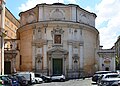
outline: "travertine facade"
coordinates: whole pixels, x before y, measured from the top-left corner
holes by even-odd
[[[79,7],[78,5],[70,4],[55,3],[53,4],[40,4],[33,8],[27,11],[23,12],[20,13],[20,23],[21,27],[18,29],[17,34],[18,39],[20,39],[19,43],[20,55],[20,62],[19,60],[20,68],[17,70],[26,71],[33,71],[50,75],[55,74],[65,74],[67,77],[72,78],[79,77],[82,71],[83,71],[88,74],[92,74],[95,70],[96,58],[97,57],[96,50],[98,50],[99,46],[99,33],[97,29],[95,27],[95,21],[96,15],[85,10]]]

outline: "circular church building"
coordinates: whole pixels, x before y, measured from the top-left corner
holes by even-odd
[[[96,15],[83,9],[77,5],[73,4],[64,4],[60,3],[48,4],[43,3],[45,4],[39,4],[35,7],[24,12],[20,12],[20,27],[17,31],[17,37],[19,40],[20,55],[19,70],[22,71],[32,71],[37,73],[41,73],[47,75],[51,75],[64,74],[66,77],[71,78],[79,78],[83,72],[87,75],[88,74],[93,74],[95,70],[96,60],[97,55],[96,50],[98,50],[99,46],[99,33],[97,29],[95,27],[95,21]]]

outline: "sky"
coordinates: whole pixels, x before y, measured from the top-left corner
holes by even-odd
[[[96,23],[96,28],[99,32],[100,36],[100,45],[103,46],[103,49],[108,49],[113,47],[115,42],[117,41],[118,37],[120,34],[120,7],[119,3],[120,5],[120,0],[6,0],[6,6],[17,19],[19,19],[19,13],[23,11],[25,11],[36,6],[37,4],[44,3],[50,4],[58,2],[66,4],[76,4],[80,6],[82,8],[90,12],[92,12],[96,14],[97,16],[95,23]]]

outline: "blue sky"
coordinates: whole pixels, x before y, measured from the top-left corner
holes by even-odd
[[[60,3],[71,4],[76,4],[80,6],[82,8],[88,11],[93,12],[97,15],[96,22],[96,28],[99,30],[100,34],[100,43],[103,47],[103,48],[107,49],[112,47],[117,40],[117,38],[120,34],[120,5],[119,6],[120,0],[18,0],[20,1],[16,0],[6,0],[6,7],[12,12],[15,17],[19,19],[19,16],[18,16],[21,11],[24,11],[29,9],[33,7],[37,4],[44,3],[48,3],[50,4],[55,3],[59,1]],[[116,9],[117,8],[119,9]]]

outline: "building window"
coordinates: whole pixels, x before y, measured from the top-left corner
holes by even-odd
[[[61,44],[61,35],[54,35],[54,43],[57,44]]]
[[[9,21],[6,22],[7,26],[9,26]]]

